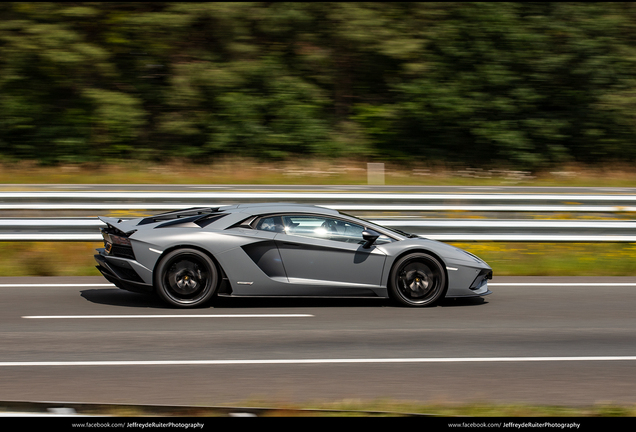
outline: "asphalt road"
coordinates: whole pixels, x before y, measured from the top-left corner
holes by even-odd
[[[385,300],[319,299],[220,299],[214,307],[191,310],[173,310],[151,297],[118,290],[101,278],[0,278],[0,400],[205,405],[247,404],[251,401],[280,402],[352,399],[393,399],[456,403],[478,402],[583,405],[598,403],[636,404],[636,278],[499,278],[492,280],[493,294],[480,300],[447,300],[436,308],[416,309],[397,307]]]

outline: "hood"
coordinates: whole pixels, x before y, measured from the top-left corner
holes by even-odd
[[[488,265],[482,259],[471,253],[459,248],[440,241],[429,239],[419,235],[415,238],[411,238],[403,241],[415,244],[428,244],[428,247],[435,250],[444,258],[472,263],[478,262],[483,265]]]

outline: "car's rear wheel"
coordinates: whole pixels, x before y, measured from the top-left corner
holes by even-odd
[[[171,251],[160,260],[155,272],[155,285],[157,293],[163,300],[174,306],[181,307],[194,307],[203,305],[213,297],[217,288],[219,279],[217,267],[210,257],[195,249],[184,249]]]
[[[447,285],[446,280],[446,273],[441,263],[437,259],[430,255],[423,253],[413,253],[400,258],[395,264],[391,272],[389,283],[389,290],[392,298],[402,305],[411,306],[431,306],[437,303],[445,294]]]

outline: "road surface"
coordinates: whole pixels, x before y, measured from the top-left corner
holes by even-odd
[[[496,277],[491,284],[492,295],[477,300],[449,300],[434,308],[415,309],[399,307],[381,299],[219,299],[213,307],[190,310],[170,309],[153,297],[121,291],[99,277],[6,278],[0,278],[0,400],[202,405],[247,404],[251,401],[278,402],[391,399],[447,403],[481,402],[547,404],[576,406],[600,403],[636,404],[636,278]]]

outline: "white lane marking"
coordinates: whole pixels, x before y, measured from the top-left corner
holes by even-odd
[[[536,283],[494,282],[489,282],[489,286],[636,286],[636,282],[620,283],[562,283],[556,282],[540,283]],[[0,284],[0,288],[17,287],[115,287],[115,285],[107,283],[97,284],[48,284],[21,284],[18,283],[14,284]],[[454,268],[450,268],[446,267],[450,270],[455,270]]]
[[[277,318],[314,317],[314,315],[308,314],[224,314],[184,314],[178,315],[173,315],[60,315],[38,316],[21,316],[25,319],[112,319],[165,318]]]
[[[373,363],[465,363],[488,362],[544,362],[567,361],[636,361],[636,356],[582,356],[580,357],[488,357],[466,358],[395,358],[355,359],[302,359],[246,360],[237,359],[221,360],[165,360],[143,361],[32,361],[0,362],[0,367],[19,366],[138,366],[161,365],[251,365],[259,364],[264,365],[289,364],[350,364]]]
[[[589,286],[593,287],[606,286],[636,286],[636,283],[573,283],[493,283],[489,282],[488,285],[491,286]]]
[[[105,283],[99,283],[91,284],[87,283],[81,284],[56,284],[34,283],[16,283],[14,284],[0,284],[0,288],[15,287],[115,287],[115,284]]]

